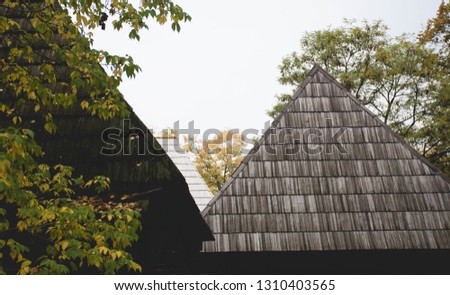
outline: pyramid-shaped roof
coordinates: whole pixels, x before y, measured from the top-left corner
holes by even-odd
[[[203,243],[203,252],[279,251],[399,249],[450,249],[450,180],[405,142],[320,67],[315,65],[290,102],[272,124],[225,185],[211,201],[202,213],[216,240]]]
[[[184,177],[189,188],[191,194],[194,200],[200,211],[204,209],[213,196],[211,192],[202,177],[197,170],[194,165],[188,154],[185,150],[178,146],[176,146],[176,142],[175,138],[171,137],[159,137],[158,139],[162,146]]]

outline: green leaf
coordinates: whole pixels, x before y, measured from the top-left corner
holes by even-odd
[[[47,25],[43,24],[45,23],[40,22],[38,23],[37,24],[35,28],[38,32],[43,33],[45,33],[47,30]]]

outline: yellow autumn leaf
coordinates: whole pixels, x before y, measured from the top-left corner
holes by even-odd
[[[21,265],[21,268],[25,268],[31,265],[31,261],[29,260],[24,260]]]
[[[126,218],[128,223],[132,221],[133,218],[131,217],[133,216],[127,215]]]
[[[94,239],[95,239],[97,245],[99,245],[99,246],[104,244],[104,242],[105,238],[101,235],[94,235]]]
[[[87,109],[89,106],[89,102],[85,100],[81,102],[81,105],[82,109]]]
[[[36,93],[32,91],[33,92],[29,92],[28,97],[32,100],[36,100],[37,98]]]
[[[102,254],[106,254],[104,255],[108,254],[109,250],[108,248],[104,246],[101,246],[97,248],[100,250],[98,251]]]
[[[158,23],[161,25],[163,25],[167,20],[166,16],[162,15],[158,15],[156,18]]]
[[[47,132],[51,133],[53,132],[53,128],[52,124],[48,123],[46,123],[44,124],[44,128]]]
[[[67,248],[69,244],[70,243],[66,240],[64,240],[60,242],[61,248],[63,250],[67,249]]]
[[[17,223],[17,228],[21,231],[25,230],[28,226],[28,224],[24,221],[22,220]]]
[[[131,264],[131,268],[136,271],[142,272],[142,267],[138,264],[132,261],[129,263]]]
[[[39,19],[37,18],[32,18],[30,21],[30,22],[34,28],[36,27],[39,21]]]
[[[1,160],[0,163],[0,171],[9,171],[11,166],[11,162],[7,160]]]
[[[22,121],[21,117],[17,116],[14,116],[12,120],[14,124],[21,123]]]
[[[55,213],[51,211],[47,210],[45,210],[43,211],[41,216],[44,221],[49,220],[47,221],[51,221],[55,219],[56,217]]]

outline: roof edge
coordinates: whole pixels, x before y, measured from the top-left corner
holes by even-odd
[[[266,129],[261,137],[258,141],[244,158],[240,164],[236,169],[231,176],[227,181],[216,194],[208,203],[206,207],[202,210],[201,214],[204,219],[214,204],[216,203],[220,196],[237,177],[240,172],[247,166],[247,164],[252,158],[254,153],[258,150],[260,146],[264,141],[269,133],[275,126],[280,121],[281,117],[285,114],[287,109],[297,100],[299,95],[310,81],[315,74],[319,71],[324,71],[316,63],[308,74],[299,87],[294,93],[293,98],[287,103],[283,109],[272,122],[269,128]]]

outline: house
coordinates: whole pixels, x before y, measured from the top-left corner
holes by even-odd
[[[59,163],[74,167],[76,175],[83,175],[86,180],[98,175],[108,176],[111,180],[111,188],[99,197],[120,202],[123,195],[128,196],[123,202],[140,202],[142,230],[139,239],[131,251],[134,258],[142,267],[145,274],[158,273],[193,273],[193,261],[200,250],[203,241],[212,239],[209,229],[202,218],[184,177],[150,132],[122,97],[119,101],[124,104],[129,114],[121,118],[103,119],[89,114],[79,105],[91,90],[79,89],[77,100],[71,107],[66,108],[56,105],[50,110],[57,127],[56,133],[50,134],[45,131],[42,111],[36,112],[34,104],[26,101],[21,104],[16,103],[21,98],[2,84],[0,95],[2,102],[14,104],[18,113],[24,118],[24,126],[34,131],[36,140],[45,152],[43,162],[51,165]],[[22,60],[17,61],[34,77],[40,77],[43,64],[51,64],[56,73],[54,89],[63,89],[71,78],[71,67],[47,44],[38,38],[29,44],[38,54],[33,62]],[[24,31],[35,32],[29,21],[30,14],[26,6],[13,8],[0,5],[0,15],[19,24]],[[11,42],[19,42],[20,30],[14,29],[2,35],[0,46],[0,55],[4,61],[8,59]],[[61,46],[71,46],[61,35],[55,34],[53,40]],[[0,128],[10,124],[11,118],[1,116],[0,121]],[[97,75],[107,75],[98,64]],[[39,241],[35,241],[36,248],[41,245]]]
[[[202,214],[213,233],[215,240],[203,242],[201,272],[215,274],[449,274],[450,248],[450,180],[405,142],[320,67],[315,66],[285,108],[242,162],[229,180],[203,210]]]
[[[179,142],[175,136],[156,137],[167,153],[184,177],[188,185],[191,194],[194,200],[200,211],[204,209],[212,197],[213,197],[211,192],[203,179],[197,170],[194,164],[190,158],[186,150],[185,150],[180,146]]]

